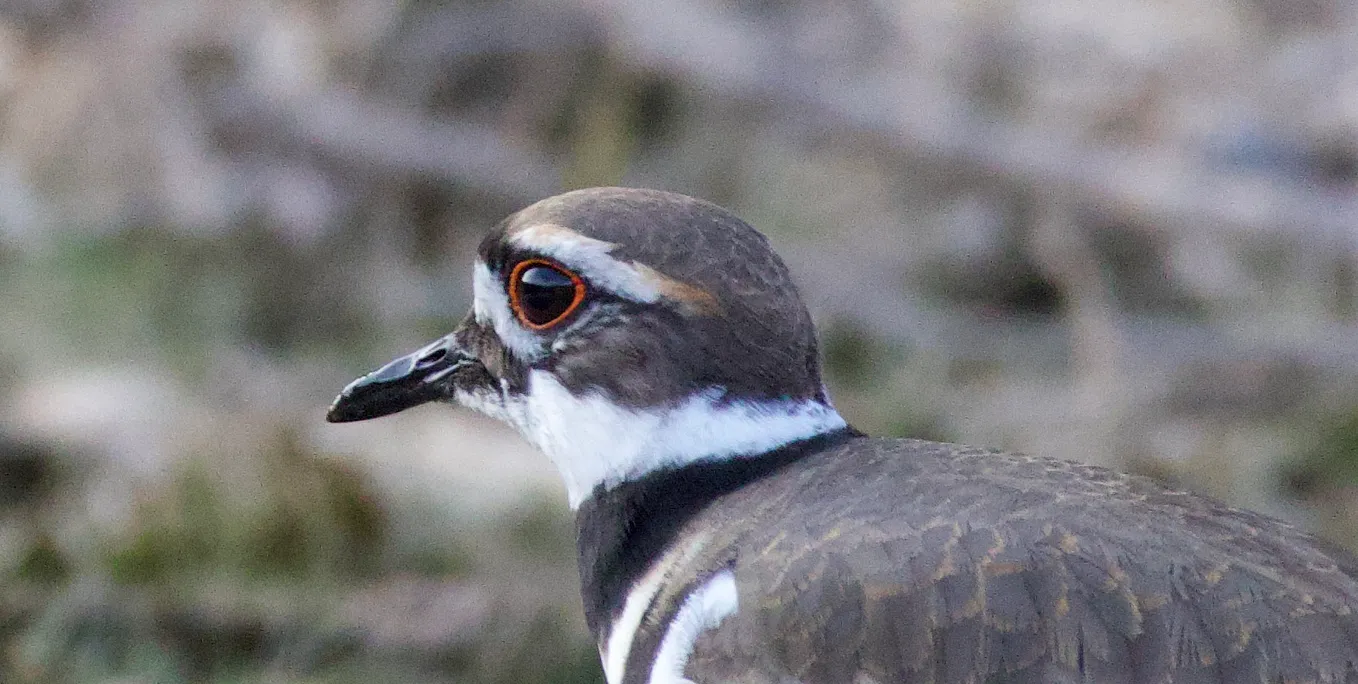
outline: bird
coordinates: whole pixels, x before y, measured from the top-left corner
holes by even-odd
[[[506,218],[481,241],[473,268],[473,306],[453,332],[348,384],[327,411],[329,422],[363,421],[431,402],[451,403],[503,420],[554,462],[574,514],[584,613],[608,684],[1254,684],[1358,682],[1358,559],[1281,521],[1110,469],[1039,456],[912,439],[867,437],[840,417],[823,383],[816,330],[787,268],[764,236],[725,208],[680,194],[648,189],[591,188],[544,199]]]

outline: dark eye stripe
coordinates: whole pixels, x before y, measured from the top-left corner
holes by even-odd
[[[509,278],[510,304],[517,318],[527,327],[540,330],[550,328],[569,316],[583,300],[586,292],[585,283],[578,275],[558,265],[543,260],[531,259],[516,264]]]

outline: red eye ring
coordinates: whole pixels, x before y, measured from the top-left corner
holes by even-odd
[[[541,259],[527,259],[517,263],[510,273],[507,287],[511,308],[521,324],[532,330],[546,330],[556,325],[570,316],[583,302],[587,289],[584,281],[578,274],[553,262]],[[532,275],[538,269],[546,269],[538,276],[560,276],[560,282],[548,284],[526,282],[525,277]],[[525,292],[531,288],[536,292]]]

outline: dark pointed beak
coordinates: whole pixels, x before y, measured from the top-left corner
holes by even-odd
[[[357,421],[389,415],[418,405],[450,396],[450,376],[464,366],[478,362],[461,348],[454,336],[451,334],[415,352],[392,361],[346,386],[332,404],[326,416],[327,421],[334,423]]]

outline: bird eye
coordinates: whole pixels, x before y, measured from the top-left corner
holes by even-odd
[[[560,322],[576,309],[583,300],[586,290],[583,280],[576,274],[548,262],[537,260],[525,260],[515,266],[510,277],[510,302],[515,314],[523,324],[530,328],[539,330],[546,329]]]

